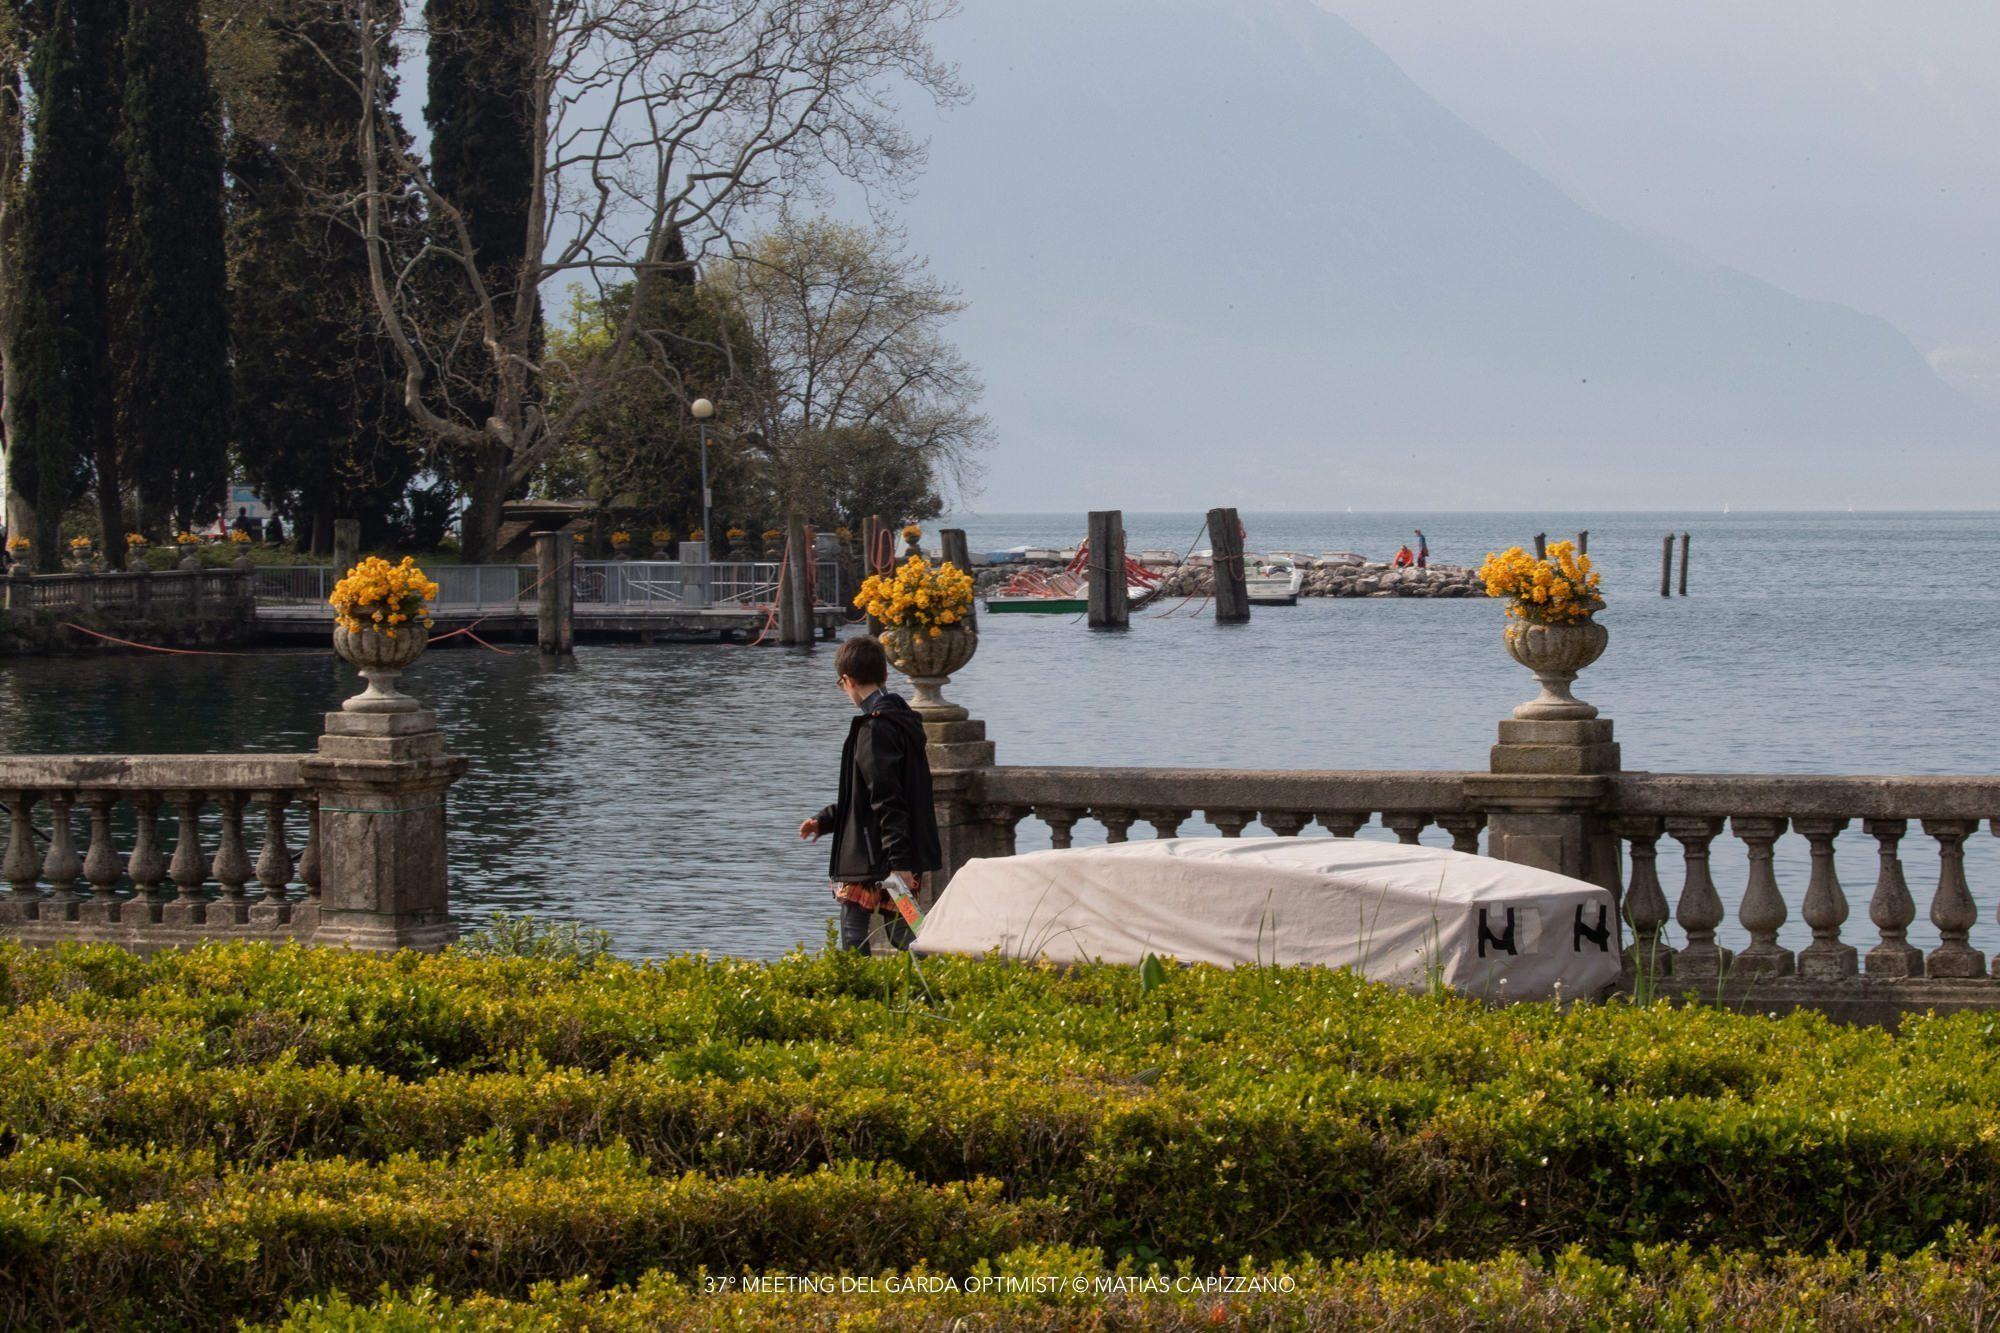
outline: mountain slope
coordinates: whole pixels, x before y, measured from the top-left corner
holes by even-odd
[[[1794,296],[1598,218],[1444,109],[1345,22],[1304,0],[972,0],[939,36],[978,90],[975,102],[934,123],[931,167],[906,214],[913,243],[974,302],[960,336],[985,373],[1000,439],[982,507],[1425,507],[1954,505],[2000,502],[1984,460],[1996,421],[1941,383],[1907,341],[1880,319]]]

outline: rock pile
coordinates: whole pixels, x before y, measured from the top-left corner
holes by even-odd
[[[1425,569],[1395,569],[1387,563],[1367,563],[1307,569],[1301,589],[1301,597],[1409,597],[1452,598],[1484,596],[1484,587],[1473,568],[1434,564]],[[1210,595],[1213,590],[1212,570],[1206,566],[1186,565],[1168,575],[1162,586],[1162,596]]]

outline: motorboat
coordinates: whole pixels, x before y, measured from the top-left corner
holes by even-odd
[[[1296,605],[1305,578],[1291,556],[1274,554],[1245,557],[1245,588],[1248,601],[1253,605]]]
[[[912,947],[917,954],[990,955],[1024,961],[1140,965],[1147,956],[1224,966],[1312,965],[1352,969],[1369,978],[1414,991],[1446,990],[1494,1001],[1590,996],[1603,992],[1619,977],[1621,945],[1616,902],[1607,888],[1530,866],[1442,848],[1351,838],[1212,838],[1184,837],[969,860],[927,913]]]

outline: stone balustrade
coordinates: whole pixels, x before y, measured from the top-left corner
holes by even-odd
[[[5,853],[0,855],[0,936],[38,944],[106,940],[142,950],[227,939],[282,940],[382,951],[441,948],[457,937],[449,906],[445,798],[466,764],[448,753],[434,716],[405,695],[360,694],[329,715],[316,751],[306,754],[135,756],[0,756],[0,814],[7,822]]]
[[[320,919],[320,818],[317,798],[303,780],[300,755],[63,757],[0,757],[0,805],[9,825],[0,870],[10,889],[0,904],[0,930],[29,941],[107,940],[145,949],[212,938],[312,938]]]
[[[946,862],[938,887],[970,857],[1013,854],[1026,820],[1044,825],[1049,846],[1179,835],[1200,819],[1223,836],[1356,836],[1372,826],[1404,842],[1426,841],[1550,869],[1605,886],[1619,896],[1627,989],[1777,1010],[1808,1006],[1846,1020],[1888,1022],[1909,1011],[2000,1007],[2000,957],[1990,960],[1970,941],[1982,911],[1966,872],[1966,843],[1984,830],[2000,837],[2000,776],[1954,777],[1674,774],[1624,771],[1610,721],[1503,721],[1486,769],[1469,771],[1280,771],[1001,765],[982,724],[956,705],[927,719]],[[1926,948],[1911,940],[1920,912],[1937,937]],[[1739,891],[1732,923],[1717,875]]]
[[[21,564],[0,580],[0,601],[4,601],[4,617],[0,617],[0,653],[12,654],[91,650],[107,642],[66,627],[65,622],[128,639],[161,646],[205,647],[244,642],[253,635],[255,621],[254,572],[248,559],[239,559],[233,567],[221,569],[197,566],[161,571],[87,572],[33,575]]]

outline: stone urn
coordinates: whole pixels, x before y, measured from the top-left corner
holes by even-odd
[[[1598,708],[1575,698],[1570,690],[1579,672],[1602,656],[1608,644],[1608,631],[1593,619],[1567,624],[1546,624],[1517,619],[1506,626],[1505,639],[1510,656],[1533,673],[1542,688],[1539,697],[1515,707],[1513,717],[1520,720],[1547,721],[1577,721],[1597,718]]]
[[[367,682],[367,690],[343,702],[343,711],[366,714],[400,713],[418,711],[419,702],[397,690],[396,679],[423,654],[429,641],[429,629],[418,623],[398,627],[392,639],[387,632],[370,627],[353,631],[337,625],[334,632],[334,649],[342,658],[356,667]]]
[[[977,651],[977,632],[963,623],[946,626],[935,637],[924,627],[886,627],[879,637],[890,664],[909,678],[916,691],[911,706],[928,721],[962,721],[969,717],[967,710],[944,699],[940,692],[951,676],[966,666]]]

